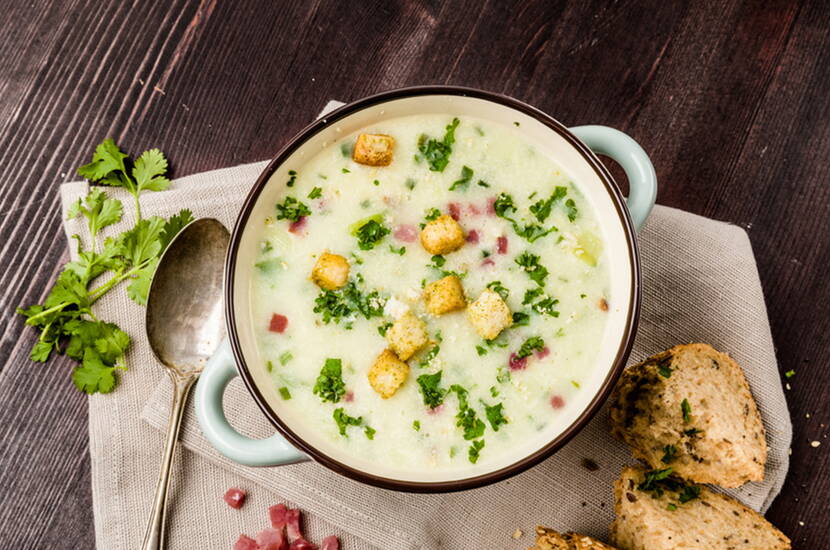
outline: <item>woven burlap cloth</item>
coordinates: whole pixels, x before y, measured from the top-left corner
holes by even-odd
[[[605,538],[613,515],[612,484],[624,464],[633,462],[627,449],[609,436],[605,411],[601,411],[577,437],[552,457],[521,475],[485,488],[443,495],[403,494],[361,485],[314,463],[259,469],[240,466],[220,456],[202,436],[190,403],[185,416],[180,449],[173,472],[168,521],[168,548],[230,549],[240,532],[254,534],[268,524],[267,506],[281,501],[304,509],[310,539],[318,541],[326,534],[340,535],[344,549],[414,549],[527,548],[537,523]],[[769,447],[766,480],[729,492],[752,508],[765,511],[779,492],[787,472],[791,425],[778,372],[760,281],[748,236],[740,227],[657,205],[639,236],[643,268],[643,306],[640,324],[630,363],[679,343],[703,341],[731,354],[743,367],[763,417]],[[125,291],[112,292],[95,305],[97,317],[117,323],[134,338],[127,360],[129,367],[114,393],[89,397],[89,428],[96,541],[100,550],[132,550],[140,546],[158,473],[172,387],[150,350],[144,334],[144,310],[129,300]],[[215,217],[231,228],[242,201],[265,164],[254,163],[176,179],[170,190],[142,196],[144,214],[168,216],[186,206],[198,217]],[[231,422],[248,435],[263,437],[274,432],[237,378],[226,391],[225,408]],[[241,510],[230,509],[221,498],[231,485],[249,490],[249,499]],[[88,191],[86,183],[65,183],[61,189],[64,215],[69,204]],[[125,202],[125,218],[110,233],[132,225],[131,200],[117,189],[107,191]],[[66,235],[86,233],[80,220],[65,221]],[[600,467],[593,472],[581,464],[588,457]],[[518,528],[524,533],[519,539],[512,538]]]

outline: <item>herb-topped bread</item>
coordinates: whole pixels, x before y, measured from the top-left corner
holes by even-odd
[[[698,485],[688,484],[669,475],[671,468],[648,471],[629,467],[624,469],[614,486],[616,518],[611,526],[611,541],[622,550],[722,550],[787,550],[791,548],[790,540],[759,514],[731,498]]]
[[[725,487],[737,487],[749,481],[763,480],[767,453],[763,424],[741,368],[728,355],[717,351],[708,345],[699,343],[676,346],[627,369],[623,374],[611,398],[610,419],[612,435],[631,446],[633,455],[656,469],[671,467],[674,474],[691,481],[716,484]]]
[[[598,541],[588,536],[570,532],[561,534],[554,530],[540,526],[536,528],[537,535],[536,544],[527,550],[616,550],[615,548]]]

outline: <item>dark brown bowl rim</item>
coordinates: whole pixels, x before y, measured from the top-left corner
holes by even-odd
[[[450,492],[475,488],[500,481],[517,474],[546,459],[568,442],[594,417],[612,390],[624,367],[634,341],[641,305],[641,272],[635,231],[621,192],[609,172],[595,154],[562,124],[545,113],[523,102],[501,94],[472,88],[440,85],[424,85],[390,90],[349,103],[315,120],[296,135],[280,150],[263,171],[246,198],[237,219],[231,236],[225,268],[225,305],[228,334],[238,370],[248,390],[266,417],[288,441],[319,463],[342,475],[367,484],[391,490],[422,493]],[[559,134],[580,153],[596,172],[613,201],[624,230],[628,248],[632,282],[629,309],[624,332],[613,365],[596,395],[575,421],[557,436],[537,451],[506,467],[474,477],[438,482],[420,482],[401,480],[378,476],[352,467],[331,458],[307,443],[287,426],[272,409],[256,385],[245,361],[237,333],[233,293],[237,253],[243,232],[255,203],[272,175],[297,148],[319,131],[349,115],[366,108],[392,100],[427,95],[443,95],[479,98],[512,108],[534,118]]]

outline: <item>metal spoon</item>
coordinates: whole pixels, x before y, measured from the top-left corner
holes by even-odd
[[[230,236],[226,228],[217,220],[205,218],[190,223],[176,236],[162,256],[152,281],[147,302],[146,319],[146,331],[152,350],[159,361],[165,366],[174,386],[173,400],[163,458],[151,514],[142,546],[142,550],[157,550],[163,548],[164,542],[165,511],[170,472],[185,404],[190,391],[206,363],[225,336],[222,289],[224,260]]]

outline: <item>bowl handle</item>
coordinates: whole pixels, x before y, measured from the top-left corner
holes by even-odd
[[[238,374],[228,340],[225,339],[205,367],[196,386],[195,393],[195,405],[197,418],[203,433],[210,443],[225,456],[238,463],[250,466],[272,466],[288,464],[309,460],[307,456],[298,450],[279,434],[260,440],[252,439],[238,433],[229,423],[223,411],[223,395],[228,384]]]
[[[657,190],[657,182],[655,170],[648,156],[639,144],[626,134],[618,130],[609,127],[596,125],[588,125],[570,128],[570,131],[586,144],[595,153],[609,156],[621,165],[628,179],[630,191],[627,201],[627,206],[634,225],[639,231],[655,203]]]

